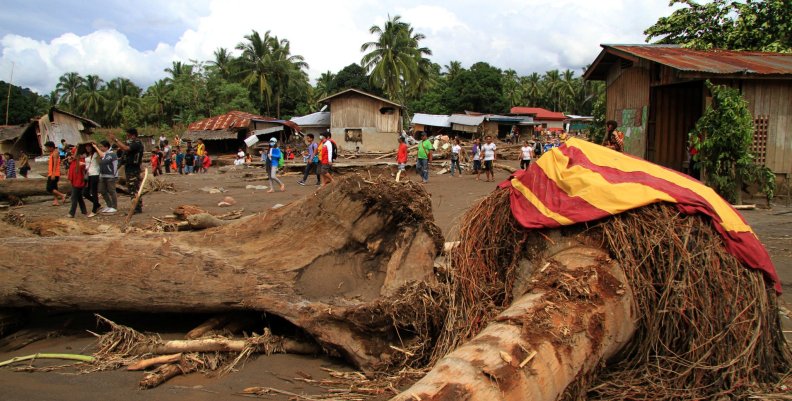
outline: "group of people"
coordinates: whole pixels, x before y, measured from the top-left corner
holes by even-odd
[[[305,138],[307,147],[303,155],[304,160],[306,163],[302,179],[298,181],[298,185],[306,185],[309,176],[313,171],[316,176],[316,185],[324,187],[334,181],[331,172],[332,165],[336,160],[338,153],[338,146],[332,138],[332,134],[328,131],[320,135],[319,142],[315,142],[315,138],[314,134],[307,134]]]
[[[28,173],[31,169],[27,155],[21,152],[18,163],[11,152],[7,152],[0,155],[0,180],[5,179],[14,179],[18,177],[17,172],[18,171],[20,177],[27,178]]]
[[[474,139],[470,154],[473,162],[473,173],[477,176],[476,180],[480,180],[482,172],[484,172],[486,181],[494,181],[493,163],[496,161],[496,151],[497,147],[491,135],[484,136],[485,143],[482,144],[479,139]],[[429,164],[432,160],[433,154],[435,147],[428,138],[428,133],[421,131],[416,135],[420,137],[417,145],[416,166],[416,172],[421,178],[423,183],[429,183]],[[450,175],[455,178],[457,172],[462,175],[461,161],[463,150],[459,137],[452,140],[450,156],[451,163],[450,170]],[[399,137],[399,146],[396,154],[398,169],[404,171],[408,162],[408,147],[404,137]]]

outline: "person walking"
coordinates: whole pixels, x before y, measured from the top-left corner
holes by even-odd
[[[49,153],[48,168],[46,190],[47,192],[52,194],[54,198],[53,202],[53,206],[58,206],[66,201],[66,195],[58,191],[58,184],[61,174],[61,167],[60,152],[52,141],[47,141],[45,144],[45,148]]]
[[[93,217],[94,213],[88,213],[83,197],[83,191],[86,184],[85,179],[85,162],[81,155],[75,153],[67,154],[67,162],[69,163],[68,178],[72,186],[71,197],[71,206],[67,217],[74,219],[78,204],[82,214],[88,217]]]
[[[83,194],[84,198],[92,202],[92,213],[97,213],[100,208],[99,197],[99,193],[98,189],[100,180],[100,162],[98,153],[96,151],[95,144],[91,142],[90,146],[86,146],[85,168],[87,175],[87,179]]]
[[[477,175],[476,180],[480,180],[481,168],[481,147],[479,139],[474,139],[472,148],[473,168],[473,173]]]
[[[533,155],[533,146],[526,140],[523,147],[521,147],[521,158],[520,169],[527,169],[532,159]]]
[[[481,146],[483,155],[484,163],[484,168],[486,176],[486,181],[490,182],[494,180],[494,174],[493,165],[496,159],[495,149],[497,148],[490,134],[485,137],[486,143]]]
[[[115,143],[119,149],[124,151],[124,163],[127,186],[130,198],[134,201],[139,189],[141,182],[141,168],[143,161],[143,157],[144,147],[138,136],[138,131],[134,128],[130,128],[126,130],[128,143],[125,143],[119,140],[112,134],[108,134],[108,138]],[[134,213],[142,213],[143,203],[142,193],[135,208]]]
[[[302,180],[298,181],[298,184],[304,186],[308,177],[312,170],[315,170],[317,181],[316,185],[321,185],[321,178],[320,174],[318,144],[314,142],[314,135],[309,133],[306,137],[307,145],[307,149],[306,166],[304,170]]]
[[[455,177],[455,170],[458,170],[460,177],[462,174],[462,170],[460,164],[460,157],[462,149],[460,141],[457,137],[454,141],[454,145],[451,148],[451,162],[450,173],[451,177]]]
[[[421,133],[421,140],[418,146],[416,168],[422,179],[422,183],[428,183],[429,179],[429,163],[432,159],[433,144],[427,139],[427,133],[423,131]]]
[[[332,163],[334,162],[334,154],[338,152],[336,143],[331,139],[333,134],[327,132],[323,141],[319,148],[320,150],[320,164],[321,184],[321,188],[323,188],[334,181],[334,180],[331,174]]]
[[[275,183],[279,184],[281,192],[285,191],[285,186],[283,182],[277,177],[277,170],[279,166],[280,161],[283,156],[283,154],[279,148],[276,138],[272,138],[269,143],[270,148],[268,154],[270,172],[269,176],[270,188],[268,191],[270,193],[274,192]]]
[[[99,144],[93,143],[91,144],[99,157],[99,178],[98,193],[102,195],[106,205],[104,208],[99,209],[99,212],[105,214],[115,214],[117,211],[117,204],[116,185],[118,174],[118,158],[107,140],[103,140]]]
[[[6,179],[14,179],[17,177],[16,172],[16,164],[12,154],[7,152],[5,155],[5,175]]]
[[[398,166],[398,170],[404,172],[406,169],[406,165],[408,161],[408,147],[403,136],[400,136],[398,140],[399,140],[399,145],[398,147],[396,160]]]

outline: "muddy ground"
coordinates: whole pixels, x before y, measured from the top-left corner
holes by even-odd
[[[199,373],[174,378],[160,387],[150,390],[138,390],[137,384],[143,374],[122,370],[85,374],[66,369],[43,372],[17,371],[28,365],[18,364],[11,368],[0,368],[0,383],[3,400],[123,400],[142,397],[153,400],[209,400],[243,398],[239,393],[246,387],[256,386],[271,387],[299,394],[327,394],[325,389],[302,382],[296,378],[309,377],[318,380],[330,377],[325,369],[349,371],[349,367],[341,360],[291,355],[274,355],[266,357],[253,357],[235,373],[221,377],[207,376]],[[244,209],[244,214],[261,212],[312,194],[317,188],[312,177],[304,187],[297,184],[298,176],[290,173],[284,177],[286,192],[268,193],[264,190],[246,189],[247,185],[269,185],[265,180],[251,180],[265,173],[260,169],[249,169],[222,174],[212,168],[209,173],[189,176],[165,175],[163,179],[174,184],[177,193],[155,192],[145,196],[144,213],[133,217],[132,226],[149,227],[157,222],[151,217],[166,217],[176,205],[191,204],[219,214],[234,209]],[[51,337],[12,351],[0,346],[0,360],[40,352],[90,353],[94,338],[86,330],[98,330],[92,314],[67,311],[36,311],[25,329],[25,333],[44,333]],[[425,189],[431,194],[434,217],[448,239],[452,239],[458,219],[470,205],[493,190],[498,182],[508,177],[508,172],[496,171],[496,182],[477,181],[474,176],[451,177],[447,174],[432,176]],[[781,277],[785,292],[781,299],[787,304],[792,303],[792,209],[788,199],[777,199],[773,209],[744,210],[743,214],[765,244]],[[165,338],[179,338],[206,319],[209,315],[149,315],[106,312],[108,318],[140,330],[160,333]],[[23,213],[29,221],[51,221],[54,217],[75,226],[63,217],[67,214],[67,206],[54,207],[44,202],[15,208],[14,212]],[[124,219],[123,213],[113,216],[98,216],[90,219],[90,225],[99,231],[112,230]],[[293,253],[320,240],[306,233],[305,238],[296,238]],[[238,202],[228,209],[216,206],[225,196],[232,196]],[[0,236],[20,235],[19,231],[2,224]],[[128,211],[129,197],[119,196],[119,208],[122,213]],[[206,187],[221,187],[227,192],[212,194],[199,190]],[[391,174],[389,169],[358,172],[365,175]],[[34,366],[59,365],[64,361],[36,361]],[[273,394],[261,398],[286,401],[290,396]],[[783,318],[785,327],[792,327],[788,318]],[[506,165],[517,166],[516,161],[503,161]],[[377,399],[387,399],[391,394],[385,394]],[[416,180],[414,173],[410,172],[410,179]],[[34,171],[45,166],[34,166]]]

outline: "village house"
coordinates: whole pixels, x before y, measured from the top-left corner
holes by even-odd
[[[702,51],[671,45],[602,45],[603,49],[584,75],[584,79],[606,81],[607,101],[606,119],[616,120],[625,134],[625,151],[672,169],[683,170],[688,162],[688,134],[711,101],[711,96],[705,86],[705,81],[737,88],[743,95],[754,118],[755,129],[753,147],[757,163],[765,165],[777,174],[789,177],[792,173],[792,54],[715,50]]]
[[[537,107],[531,107],[515,106],[510,109],[510,115],[515,116],[528,116],[533,117],[534,129],[538,131],[544,130],[553,131],[564,131],[564,122],[569,118],[561,112],[556,112]]]
[[[398,144],[398,136],[402,130],[402,105],[356,89],[348,89],[321,99],[320,102],[329,105],[331,122],[330,127],[333,139],[338,145],[340,149],[348,151],[377,152],[385,152],[395,150]]]
[[[447,134],[451,127],[448,115],[436,115],[432,114],[414,113],[411,123],[412,131],[417,132],[423,131],[428,133],[428,135]]]
[[[181,139],[194,142],[198,139],[203,139],[207,150],[211,154],[235,153],[238,149],[247,147],[245,140],[252,135],[256,135],[258,141],[265,141],[273,137],[283,141],[287,139],[295,132],[299,131],[300,127],[293,122],[276,119],[239,111],[230,111],[225,114],[212,117],[191,123]],[[257,141],[249,141],[250,145]]]
[[[63,138],[69,144],[76,145],[90,141],[92,129],[102,127],[98,123],[86,118],[52,107],[48,113],[38,118],[33,119],[29,124],[14,126],[3,126],[0,130],[0,152],[9,152],[18,156],[21,151],[29,155],[40,155],[44,153],[44,143],[51,141],[58,145]]]
[[[320,111],[315,113],[293,118],[290,121],[298,125],[302,134],[306,134],[310,133],[315,135],[318,140],[318,136],[330,129],[330,112],[326,111]]]

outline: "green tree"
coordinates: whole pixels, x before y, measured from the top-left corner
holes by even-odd
[[[5,123],[6,119],[6,110],[8,110],[8,124],[12,125],[29,123],[30,119],[42,115],[47,112],[49,107],[46,97],[40,96],[29,89],[11,85],[10,98],[10,103],[8,103],[9,84],[0,80],[0,110],[2,110],[2,119],[0,119],[0,123]]]
[[[273,92],[272,86],[270,82],[270,75],[273,73],[272,66],[273,57],[272,52],[273,42],[277,42],[276,38],[270,36],[270,31],[265,32],[263,37],[254,29],[251,34],[243,36],[247,42],[240,42],[235,49],[242,50],[242,54],[239,60],[241,74],[243,78],[242,83],[250,87],[256,88],[259,111],[262,115],[265,111],[269,114]]]
[[[328,94],[333,94],[348,89],[357,89],[376,95],[381,96],[385,94],[377,87],[372,85],[370,80],[364,68],[357,64],[353,63],[345,67],[337,73],[332,83],[328,88],[329,92]]]
[[[63,104],[69,111],[77,111],[79,101],[78,96],[84,85],[84,78],[80,76],[77,72],[69,72],[61,76],[56,86],[56,91],[59,96],[59,104]]]
[[[522,102],[522,94],[519,77],[514,69],[508,69],[503,72],[502,80],[503,94],[509,108],[520,105]]]
[[[536,72],[524,77],[520,77],[521,92],[523,101],[528,105],[533,106],[538,106],[543,98],[543,92],[542,77],[537,73]]]
[[[444,75],[448,80],[455,78],[463,69],[461,62],[457,61],[450,61],[449,64],[444,66],[445,70]]]
[[[302,72],[309,67],[302,56],[298,55],[292,55],[290,51],[290,44],[288,40],[275,37],[271,44],[272,45],[271,52],[272,56],[271,61],[271,79],[272,83],[271,85],[276,104],[276,117],[281,118],[281,104],[290,84],[294,80],[304,81],[307,85],[308,80],[307,76]]]
[[[647,41],[657,39],[654,43],[665,44],[676,44],[699,49],[721,48],[735,50],[792,51],[792,4],[787,0],[738,1],[728,0],[715,0],[701,4],[691,0],[672,0],[670,6],[680,4],[685,6],[674,11],[670,16],[662,17],[652,26],[645,30]]]
[[[421,85],[420,81],[428,78],[428,70],[422,60],[432,52],[427,48],[420,47],[419,43],[425,36],[414,32],[411,26],[405,22],[397,15],[387,20],[382,27],[374,25],[368,30],[372,34],[377,35],[377,41],[364,43],[361,47],[361,52],[366,52],[361,61],[362,67],[369,72],[371,81],[376,85],[382,88],[386,95],[395,101],[404,102],[407,94],[416,92]]]
[[[712,95],[712,101],[689,135],[691,144],[698,152],[694,157],[704,172],[706,182],[722,196],[731,202],[742,203],[741,186],[744,177],[750,174],[753,164],[753,158],[749,150],[754,132],[753,120],[746,101],[737,89],[712,84],[707,80],[706,85]]]
[[[506,111],[506,102],[503,97],[501,70],[483,62],[479,62],[472,65],[470,69],[460,72],[455,79],[449,81],[447,89],[443,92],[442,100],[452,112],[473,111],[488,113],[502,113]]]
[[[209,65],[213,72],[216,72],[220,78],[227,80],[231,79],[234,75],[236,71],[236,60],[227,49],[221,47],[214,51],[214,60],[208,62]]]
[[[105,98],[102,92],[103,81],[98,75],[86,75],[83,87],[79,95],[79,105],[83,113],[91,118],[97,118],[102,109],[105,99]]]

